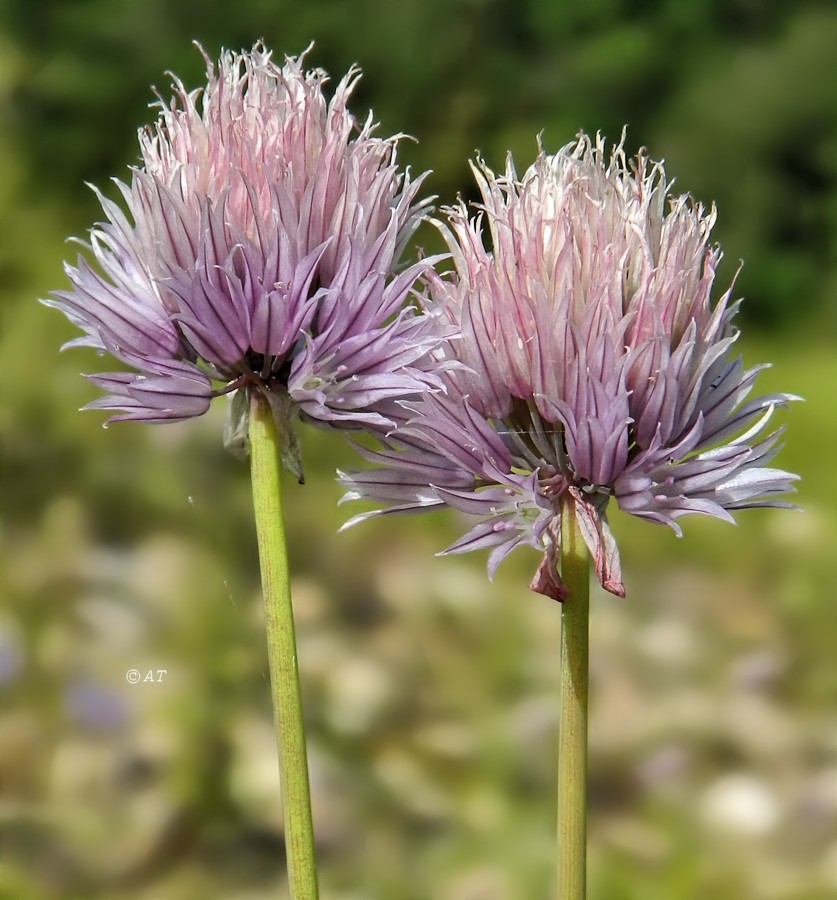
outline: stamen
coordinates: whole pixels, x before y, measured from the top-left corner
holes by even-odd
[[[230,393],[244,386],[249,381],[253,380],[251,375],[249,373],[239,376],[238,378],[221,388],[213,389],[210,393],[210,397],[214,398],[220,396]]]

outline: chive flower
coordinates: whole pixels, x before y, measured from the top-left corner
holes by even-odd
[[[382,411],[387,403],[438,385],[438,376],[422,363],[437,339],[434,322],[407,303],[415,282],[435,261],[427,258],[396,272],[402,252],[428,206],[417,196],[424,176],[413,180],[396,165],[397,137],[377,138],[371,116],[360,125],[346,107],[360,71],[352,67],[327,102],[324,94],[325,72],[303,69],[304,55],[278,66],[260,43],[247,53],[224,52],[216,69],[207,56],[207,85],[189,92],[174,75],[172,100],[160,101],[157,123],[139,132],[142,164],[132,170],[129,184],[115,180],[125,206],[97,194],[107,220],[93,227],[77,264],[65,266],[73,287],[44,302],[63,311],[86,335],[68,343],[105,350],[135,371],[88,376],[107,393],[85,408],[121,411],[108,421],[172,422],[202,415],[217,394],[263,392],[280,420],[289,420],[298,413],[314,423],[342,427],[385,427],[392,423]],[[238,403],[232,438],[245,432],[247,403]]]
[[[691,512],[733,521],[731,511],[748,507],[789,506],[780,496],[791,491],[795,476],[767,465],[778,449],[781,429],[765,432],[774,410],[796,397],[780,393],[748,399],[761,366],[747,370],[732,349],[738,335],[732,324],[739,302],[730,303],[731,287],[714,304],[710,296],[721,251],[708,243],[716,214],[685,196],[670,196],[664,168],[642,153],[627,161],[621,142],[607,155],[603,140],[582,136],[553,156],[542,152],[520,179],[509,156],[505,174],[497,177],[482,161],[472,164],[482,201],[474,218],[462,202],[447,210],[448,224],[439,223],[455,264],[450,274],[430,274],[429,302],[458,328],[459,339],[447,341],[439,355],[460,364],[444,373],[446,392],[427,393],[417,402],[402,402],[404,420],[376,449],[358,448],[378,468],[340,475],[349,499],[370,499],[391,505],[355,517],[346,525],[387,512],[409,512],[446,506],[480,517],[478,523],[444,553],[490,548],[489,575],[514,547],[527,544],[545,552],[531,588],[560,600],[567,594],[559,573],[562,505],[571,502],[603,587],[624,596],[619,556],[605,513],[612,498],[623,511],[681,532],[678,520]],[[487,225],[492,250],[484,247],[483,224]]]

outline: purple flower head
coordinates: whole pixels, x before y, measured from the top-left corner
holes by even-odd
[[[405,304],[416,281],[435,261],[425,259],[395,274],[402,251],[427,209],[428,201],[416,199],[424,176],[413,180],[396,165],[397,137],[375,138],[372,117],[360,125],[346,107],[359,73],[354,67],[339,83],[330,102],[323,95],[324,71],[304,71],[302,55],[278,66],[258,43],[250,53],[224,53],[217,68],[207,57],[207,86],[190,92],[175,77],[172,101],[160,101],[158,122],[139,133],[142,164],[132,170],[130,184],[115,181],[127,210],[98,193],[107,221],[94,227],[76,265],[65,267],[73,286],[49,300],[87,333],[69,344],[105,349],[138,372],[90,376],[107,394],[87,407],[123,411],[109,420],[177,421],[205,413],[213,396],[242,388],[265,392],[275,407],[323,424],[346,427],[391,425],[380,406],[439,384],[424,362],[437,338],[435,322]]]
[[[760,367],[746,371],[731,351],[736,338],[729,290],[713,305],[710,295],[721,251],[707,243],[716,215],[685,197],[669,197],[664,169],[641,154],[629,163],[620,143],[607,158],[603,141],[582,136],[552,157],[541,152],[533,166],[519,179],[510,158],[504,176],[496,176],[482,161],[472,166],[483,200],[474,219],[462,203],[448,210],[449,226],[442,225],[456,268],[446,276],[431,275],[431,298],[462,332],[458,340],[446,342],[446,354],[463,365],[444,374],[448,392],[403,404],[407,419],[377,450],[360,452],[383,467],[340,477],[350,491],[343,499],[372,498],[393,506],[355,517],[352,522],[383,512],[420,510],[444,505],[482,517],[477,525],[445,553],[490,548],[489,574],[514,547],[526,543],[546,552],[532,588],[561,600],[567,592],[557,572],[562,507],[572,503],[604,588],[623,596],[618,552],[605,515],[611,497],[625,512],[680,530],[677,520],[688,513],[701,513],[732,521],[730,510],[758,506],[789,506],[776,496],[790,492],[795,476],[766,466],[779,447],[780,431],[763,434],[774,409],[795,398],[783,393],[747,400]],[[487,225],[493,252],[484,249],[483,222]]]

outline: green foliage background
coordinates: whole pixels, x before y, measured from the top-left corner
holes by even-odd
[[[582,129],[603,132],[665,160],[680,189],[720,208],[716,236],[726,250],[724,285],[746,258],[736,289],[745,296],[742,347],[747,362],[773,361],[760,386],[806,397],[789,412],[784,466],[801,474],[800,513],[745,512],[736,531],[716,522],[687,522],[686,538],[615,516],[627,574],[628,600],[594,594],[590,900],[823,900],[837,893],[837,514],[837,416],[837,10],[832,3],[711,2],[420,0],[245,0],[234,5],[183,0],[2,0],[0,12],[0,900],[175,900],[210,897],[244,900],[284,896],[278,793],[247,472],[221,448],[223,404],[195,423],[100,430],[101,415],[76,411],[96,393],[79,375],[108,365],[86,351],[56,352],[74,330],[34,300],[64,285],[65,236],[82,235],[99,214],[85,181],[103,185],[137,159],[135,130],[150,119],[151,83],[167,94],[167,69],[197,87],[204,75],[196,38],[211,55],[263,39],[279,53],[298,53],[315,40],[309,59],[338,78],[355,61],[365,70],[353,107],[359,118],[372,106],[383,133],[409,132],[402,154],[415,170],[434,169],[429,188],[445,202],[472,194],[466,162],[477,150],[497,169],[510,149],[522,170],[534,157],[538,132],[553,151]],[[480,558],[433,558],[463,527],[452,515],[379,522],[340,535],[334,468],[356,464],[339,437],[309,430],[304,436],[308,484],[288,484],[288,515],[324,897],[336,900],[530,900],[551,895],[558,608],[524,589],[536,559],[521,553],[489,584]],[[168,671],[156,683],[127,684],[128,668]]]

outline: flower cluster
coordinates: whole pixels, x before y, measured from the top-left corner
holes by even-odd
[[[778,449],[779,430],[764,434],[774,409],[795,398],[781,393],[747,400],[761,366],[747,371],[733,353],[735,304],[728,291],[713,304],[710,294],[721,253],[708,242],[715,215],[684,196],[671,198],[663,167],[642,154],[629,162],[620,144],[608,155],[602,141],[583,136],[554,155],[541,152],[533,166],[519,179],[511,160],[499,178],[481,162],[472,166],[482,197],[479,214],[471,219],[463,203],[447,210],[449,224],[440,223],[455,264],[452,273],[430,276],[430,303],[455,325],[459,339],[445,343],[441,354],[462,364],[445,373],[446,392],[403,403],[406,421],[374,450],[360,451],[380,468],[341,475],[349,499],[367,498],[392,504],[388,508],[356,516],[351,523],[382,513],[448,506],[480,517],[479,523],[445,553],[491,548],[489,572],[515,547],[525,543],[546,552],[531,587],[561,600],[567,591],[557,572],[562,510],[572,503],[604,588],[623,595],[618,554],[605,512],[612,496],[623,511],[679,530],[678,519],[691,512],[732,520],[731,510],[757,506],[784,506],[795,476],[766,465]],[[487,223],[492,250],[485,249],[482,223]]]
[[[48,299],[86,333],[72,342],[107,351],[134,370],[89,377],[107,393],[87,407],[119,411],[115,420],[174,421],[204,414],[214,396],[234,392],[232,442],[244,435],[248,398],[264,395],[280,423],[286,465],[302,476],[290,420],[297,414],[322,425],[373,430],[381,442],[377,449],[359,448],[378,468],[342,475],[348,499],[367,498],[390,505],[353,518],[447,506],[481,517],[478,524],[445,552],[490,548],[489,572],[515,547],[524,543],[545,551],[532,588],[559,599],[566,593],[557,568],[562,514],[572,504],[604,587],[623,594],[618,554],[605,513],[611,497],[626,512],[679,530],[678,518],[694,512],[732,520],[731,510],[754,506],[784,506],[795,476],[767,465],[779,446],[780,431],[766,428],[774,410],[794,398],[784,393],[749,399],[760,367],[746,371],[734,348],[732,288],[713,303],[711,294],[721,251],[708,243],[716,215],[685,197],[671,197],[662,165],[583,136],[551,157],[543,152],[520,179],[510,158],[502,177],[480,162],[472,165],[483,201],[475,218],[460,201],[440,223],[454,267],[442,275],[434,267],[442,257],[421,259],[399,272],[400,257],[430,203],[418,197],[424,176],[414,180],[396,164],[397,137],[377,139],[371,117],[360,125],[346,107],[359,73],[352,68],[326,100],[322,70],[305,71],[304,55],[277,66],[261,44],[248,53],[224,53],[217,68],[207,57],[207,86],[190,92],[177,80],[154,125],[140,132],[141,163],[127,184],[115,181],[125,206],[98,195],[107,220],[94,227],[76,264],[65,267],[73,287]]]
[[[423,177],[413,180],[396,165],[397,137],[377,139],[371,118],[359,125],[346,106],[359,73],[353,68],[337,86],[330,101],[323,96],[324,72],[303,69],[303,57],[289,58],[279,67],[260,44],[247,54],[224,53],[217,69],[207,57],[208,84],[203,90],[187,91],[176,78],[171,102],[160,100],[157,124],[140,132],[141,166],[133,169],[130,184],[116,182],[127,210],[98,194],[107,221],[94,227],[76,265],[65,267],[73,286],[45,302],[60,309],[87,334],[72,342],[105,350],[137,371],[91,376],[108,394],[88,407],[123,411],[111,419],[167,422],[204,414],[213,396],[242,388],[261,391],[276,405],[278,399],[314,422],[347,427],[386,427],[392,423],[382,411],[391,399],[414,395],[440,382],[425,362],[439,335],[438,322],[407,304],[415,282],[435,261],[426,258],[397,273],[398,262],[429,201],[417,199]]]

